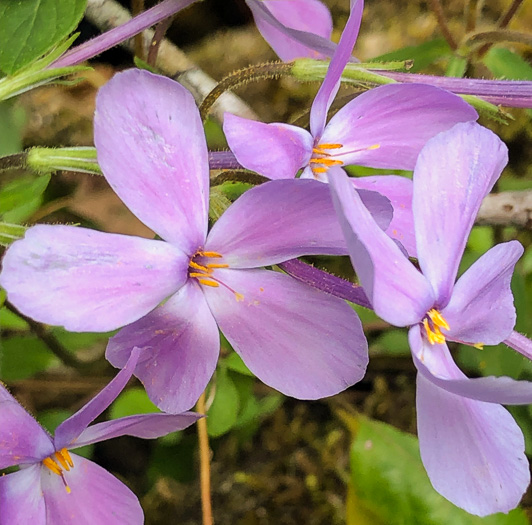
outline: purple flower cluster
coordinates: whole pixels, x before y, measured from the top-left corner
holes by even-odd
[[[494,185],[507,161],[507,148],[493,133],[475,123],[477,112],[457,96],[430,85],[387,85],[357,96],[327,122],[327,115],[358,34],[364,4],[353,1],[351,14],[311,110],[310,131],[282,123],[265,124],[226,114],[224,129],[231,148],[241,165],[273,180],[243,193],[209,230],[209,163],[203,128],[193,97],[178,83],[146,71],[130,70],[117,75],[98,93],[94,137],[100,166],[111,187],[134,214],[158,236],[160,240],[105,233],[72,226],[36,225],[6,251],[0,281],[14,307],[37,321],[76,331],[120,331],[110,339],[105,357],[121,371],[91,402],[59,426],[54,437],[49,436],[4,388],[0,385],[0,469],[20,465],[20,470],[0,478],[0,524],[142,523],[143,517],[137,499],[121,482],[93,463],[68,450],[125,434],[152,439],[193,424],[201,415],[187,413],[205,389],[217,365],[221,331],[252,372],[265,383],[287,395],[305,400],[331,396],[360,381],[368,363],[368,347],[358,316],[345,301],[300,282],[270,267],[306,255],[348,255],[375,313],[392,325],[409,328],[409,341],[417,371],[418,434],[423,462],[436,490],[457,505],[478,516],[515,508],[530,481],[522,433],[502,404],[531,404],[532,383],[492,377],[469,379],[455,365],[446,343],[451,340],[476,347],[514,340],[516,315],[509,281],[523,248],[516,240],[495,246],[456,281],[458,266],[481,202]],[[319,2],[306,0],[303,18],[300,1],[249,2],[261,30],[284,60],[310,53],[330,37],[331,19]],[[149,396],[165,413],[132,416],[89,426],[113,401],[133,374],[143,383]],[[396,175],[350,179],[341,167],[351,164],[413,171],[413,181]],[[317,33],[313,47],[294,48],[276,24],[296,19],[302,24],[293,30]]]

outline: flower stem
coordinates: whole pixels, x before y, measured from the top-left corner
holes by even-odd
[[[456,42],[449,29],[442,6],[439,0],[429,0],[428,2],[432,10],[436,16],[437,20],[443,35],[452,50],[456,50],[458,46]]]
[[[283,75],[291,75],[292,63],[273,62],[256,65],[241,69],[230,74],[219,82],[204,99],[199,109],[202,120],[205,121],[212,107],[216,101],[224,92],[244,84],[265,79],[277,78]]]
[[[207,422],[206,418],[202,418],[197,421],[200,458],[200,480],[201,492],[202,514],[202,525],[214,525],[212,513],[211,493],[210,474],[210,452],[207,429]],[[206,414],[206,402],[205,404],[206,395],[204,391],[197,402],[196,408],[199,413]]]

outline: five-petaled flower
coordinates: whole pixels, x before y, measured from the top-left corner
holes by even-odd
[[[516,317],[510,283],[514,266],[524,250],[516,240],[496,245],[478,260],[455,282],[462,253],[482,200],[495,183],[507,161],[507,148],[493,133],[475,123],[462,123],[432,138],[421,152],[414,171],[413,188],[413,211],[420,272],[389,237],[385,235],[368,214],[344,174],[338,173],[330,178],[330,187],[350,251],[352,263],[376,313],[394,326],[409,326],[409,342],[417,370],[417,411],[419,440],[422,459],[434,487],[449,500],[473,514],[484,515],[501,511],[506,512],[517,505],[529,482],[529,469],[524,450],[524,439],[521,431],[509,413],[500,404],[527,404],[532,402],[532,383],[497,377],[469,379],[456,367],[445,341],[456,341],[475,346],[498,344],[511,335]]]
[[[0,525],[30,524],[35,525],[141,525],[144,521],[143,513],[137,498],[123,483],[93,462],[75,454],[70,454],[69,450],[116,437],[127,435],[151,439],[191,426],[201,415],[190,412],[175,415],[159,413],[134,415],[89,426],[114,400],[130,379],[140,354],[139,349],[134,349],[127,364],[103,390],[81,409],[58,426],[54,437],[50,436],[11,395],[0,383],[0,470],[19,464],[20,470],[0,477]]]
[[[420,84],[390,84],[367,91],[345,105],[326,123],[328,111],[339,88],[341,75],[349,59],[359,31],[363,8],[363,0],[352,2],[352,10],[323,82],[313,102],[310,113],[310,132],[297,126],[281,123],[262,123],[226,113],[224,119],[224,130],[229,145],[238,161],[245,167],[271,179],[294,178],[299,170],[303,168],[301,177],[320,180],[326,183],[329,174],[342,170],[342,166],[355,164],[377,168],[412,170],[421,149],[428,139],[460,122],[475,121],[478,117],[477,112],[459,96],[433,86]],[[378,191],[389,199],[394,209],[394,217],[386,231],[393,238],[401,242],[410,255],[416,256],[411,209],[412,189],[410,180],[405,177],[386,175],[351,178],[351,183],[357,188]],[[302,5],[296,2],[295,8]]]
[[[142,381],[152,400],[163,410],[175,413],[191,408],[214,372],[220,347],[218,326],[249,367],[261,380],[288,395],[308,400],[333,395],[362,379],[368,361],[367,345],[358,316],[344,301],[318,291],[279,272],[260,269],[306,254],[347,254],[344,238],[327,187],[313,180],[274,180],[246,192],[223,214],[207,236],[209,193],[208,155],[202,125],[192,95],[176,82],[144,71],[132,70],[116,75],[99,93],[95,118],[95,142],[101,167],[110,184],[130,210],[165,241],[98,232],[71,226],[41,225],[29,229],[24,239],[14,243],[5,255],[0,281],[12,303],[25,314],[47,324],[60,325],[71,331],[106,331],[126,326],[108,342],[107,357],[114,366],[123,367],[134,346],[143,350],[134,374]],[[387,226],[392,213],[388,201],[377,193],[365,191],[364,199]]]

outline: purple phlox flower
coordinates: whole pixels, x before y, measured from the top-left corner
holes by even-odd
[[[326,123],[328,111],[339,88],[341,75],[349,59],[358,34],[364,3],[360,0],[352,5],[352,10],[323,82],[312,104],[310,115],[310,131],[291,125],[280,123],[263,123],[225,113],[224,130],[228,143],[238,161],[245,167],[271,179],[294,178],[299,170],[303,169],[302,178],[312,178],[326,182],[328,173],[336,171],[345,165],[356,164],[376,168],[412,170],[420,150],[429,138],[461,122],[473,121],[478,118],[477,112],[459,97],[436,87],[419,84],[406,85],[394,84],[382,86],[363,93],[347,104]],[[351,178],[352,183],[356,188],[374,189],[386,196],[394,207],[394,216],[387,231],[391,237],[401,242],[409,254],[415,256],[411,205],[412,191],[410,181],[400,177]]]
[[[367,344],[357,315],[344,301],[316,290],[281,273],[260,268],[308,254],[346,254],[347,250],[327,186],[312,180],[271,181],[246,192],[220,218],[207,236],[209,189],[208,155],[201,120],[191,95],[177,83],[138,69],[116,75],[98,94],[95,122],[95,142],[102,170],[111,186],[133,213],[165,241],[109,234],[71,226],[39,225],[29,229],[24,239],[13,244],[5,255],[0,281],[12,303],[24,313],[46,324],[62,325],[69,331],[106,331],[126,326],[108,342],[107,357],[114,366],[123,367],[135,346],[143,350],[135,371],[154,403],[164,410],[175,414],[193,406],[215,370],[219,349],[219,328],[248,366],[261,380],[286,394],[307,400],[332,395],[362,379],[367,362]],[[392,212],[388,200],[373,191],[360,193],[384,228],[388,225]]]
[[[20,470],[0,477],[0,525],[26,524],[41,525],[139,525],[144,523],[143,513],[137,498],[123,483],[93,462],[75,454],[71,454],[69,450],[116,437],[126,435],[152,439],[183,429],[194,423],[202,415],[189,412],[175,415],[156,413],[130,416],[87,426],[107,408],[122,390],[132,375],[140,354],[139,349],[134,349],[128,362],[109,384],[81,409],[58,426],[54,437],[50,436],[0,383],[0,470],[19,464]]]
[[[335,173],[330,179],[330,187],[350,251],[351,260],[361,283],[377,314],[394,326],[409,326],[409,342],[417,370],[417,410],[419,443],[423,462],[435,489],[455,504],[473,514],[484,515],[501,511],[506,513],[517,505],[529,482],[529,468],[524,452],[524,439],[521,431],[509,413],[500,404],[527,404],[532,402],[532,383],[503,377],[467,378],[455,364],[446,344],[446,339],[478,347],[497,344],[509,337],[515,324],[516,316],[510,284],[514,266],[524,250],[516,240],[496,245],[480,258],[455,282],[462,253],[482,200],[491,189],[507,162],[507,148],[492,132],[474,123],[461,123],[429,140],[421,152],[414,171],[413,186],[413,211],[420,272],[404,255],[398,247],[375,223],[365,210],[344,173]]]
[[[325,58],[332,55],[336,46],[330,40],[333,27],[332,18],[328,8],[319,0],[246,0],[251,11],[258,29],[263,37],[283,61],[288,62],[298,58]]]

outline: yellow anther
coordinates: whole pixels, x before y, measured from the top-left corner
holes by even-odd
[[[235,293],[235,297],[237,302],[240,302],[244,300],[244,295],[240,293],[236,292]]]
[[[319,167],[315,168],[312,168],[312,171],[315,173],[325,173],[329,170],[327,168],[323,167]]]
[[[319,158],[317,159],[311,159],[310,162],[312,164],[321,164],[329,166],[336,165],[341,165],[344,163],[340,160],[325,158]]]
[[[369,150],[373,150],[378,149],[380,148],[380,144],[375,144],[373,145],[368,147],[367,149]]]
[[[228,264],[214,263],[210,263],[206,265],[209,269],[222,268],[228,268],[229,266]]]
[[[428,340],[431,345],[437,344],[441,344],[445,343],[445,337],[437,326],[434,326],[434,330],[430,327],[429,322],[427,318],[423,319],[423,324],[426,331]]]
[[[321,143],[323,144],[319,144],[318,147],[320,149],[338,149],[343,147],[343,145],[342,144],[332,143]]]
[[[188,265],[192,268],[203,271],[207,273],[211,273],[208,267],[205,266],[197,263],[191,260]]]
[[[63,447],[60,451],[56,451],[54,455],[65,470],[68,471],[74,466],[72,459],[67,449]]]
[[[205,273],[191,272],[190,274],[189,272],[189,277],[196,278],[208,278],[210,277],[206,274]]]
[[[440,312],[435,309],[431,309],[427,314],[430,318],[435,326],[438,327],[443,328],[446,330],[450,330],[450,326],[449,325],[445,319],[441,314]]]
[[[331,154],[326,152],[319,148],[312,148],[313,153],[324,156],[331,156]]]
[[[48,457],[43,460],[42,461],[43,465],[45,466],[54,473],[58,475],[62,475],[63,472],[61,468],[51,457]]]
[[[217,252],[206,251],[204,252],[198,252],[198,255],[211,258],[221,258],[224,256]]]
[[[219,287],[219,283],[215,281],[211,281],[206,279],[200,278],[198,280],[201,284],[212,287]]]

